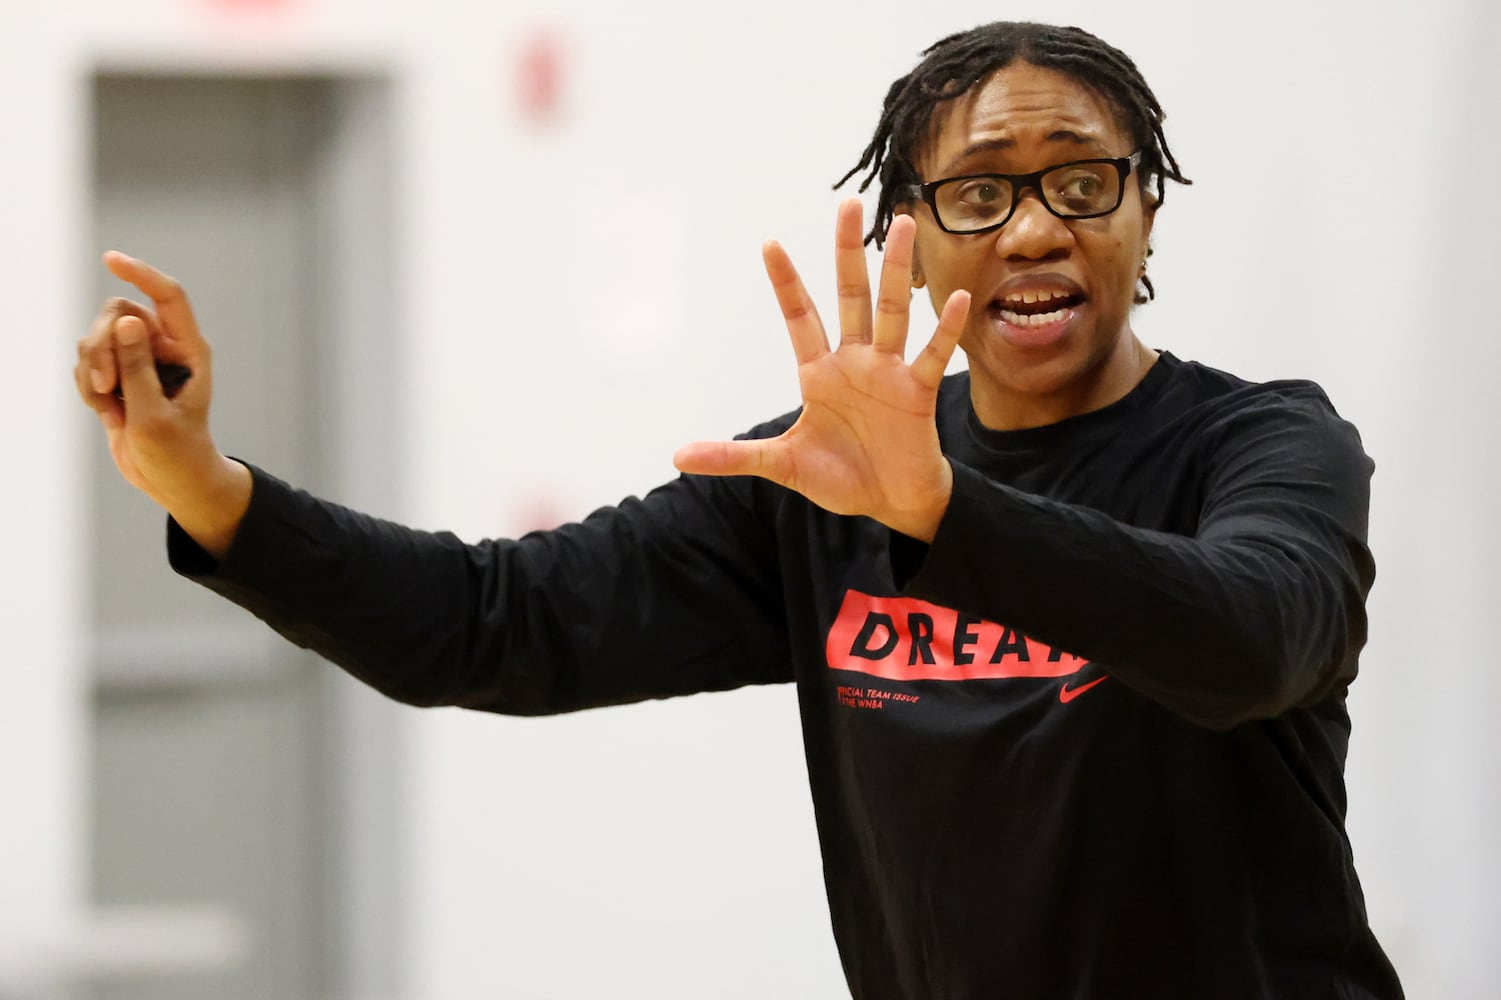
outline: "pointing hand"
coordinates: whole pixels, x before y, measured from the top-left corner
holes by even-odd
[[[75,383],[82,400],[96,412],[105,429],[111,456],[124,479],[164,507],[211,553],[222,556],[249,500],[250,474],[246,468],[219,453],[209,431],[208,414],[212,391],[211,354],[180,284],[148,264],[116,252],[105,254],[104,264],[117,277],[136,286],[152,303],[151,309],[125,299],[108,300],[77,347]],[[168,398],[158,371],[172,373],[170,365],[185,369],[189,376]]]

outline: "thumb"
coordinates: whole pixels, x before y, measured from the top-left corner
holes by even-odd
[[[682,446],[674,454],[674,464],[679,471],[689,474],[716,476],[748,475],[760,477],[785,486],[790,484],[791,466],[785,444],[776,438],[738,441],[696,442]]]
[[[134,410],[137,414],[156,408],[164,402],[162,388],[157,375],[147,327],[137,316],[125,316],[116,321],[113,334],[116,363],[128,410]]]

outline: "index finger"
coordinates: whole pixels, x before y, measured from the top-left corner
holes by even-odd
[[[123,298],[109,299],[92,322],[86,335],[77,345],[79,365],[88,369],[89,382],[97,393],[104,394],[117,384],[112,333],[115,323],[123,316],[135,316],[143,321],[152,333],[153,341],[160,333],[159,323],[150,310]]]
[[[784,318],[797,361],[801,365],[828,353],[829,347],[826,333],[812,301],[785,250],[775,240],[768,240],[763,246],[763,261]]]
[[[164,328],[170,334],[197,342],[201,339],[195,318],[185,292],[180,283],[149,264],[117,251],[109,251],[104,256],[105,266],[117,277],[133,285],[151,299]]]

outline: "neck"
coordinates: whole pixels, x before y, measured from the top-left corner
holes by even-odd
[[[993,430],[1019,430],[1045,426],[1108,406],[1130,393],[1142,380],[1158,358],[1158,353],[1146,347],[1127,329],[1118,340],[1111,353],[1084,372],[1063,375],[1061,386],[1030,392],[1029,387],[1005,383],[988,377],[971,364],[971,401],[981,424]]]

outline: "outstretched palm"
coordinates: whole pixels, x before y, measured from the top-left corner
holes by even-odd
[[[929,537],[950,495],[951,473],[940,449],[935,422],[936,395],[943,373],[962,332],[969,301],[968,292],[955,292],[947,301],[932,339],[910,366],[905,360],[915,223],[900,215],[891,224],[874,310],[863,250],[860,202],[852,199],[841,206],[836,229],[836,260],[841,332],[838,350],[831,350],[823,325],[790,259],[776,242],[767,243],[763,255],[797,357],[803,409],[798,421],[785,434],[770,440],[694,443],[679,449],[674,460],[681,471],[713,475],[756,475],[792,489],[833,513],[869,516],[916,537]]]

